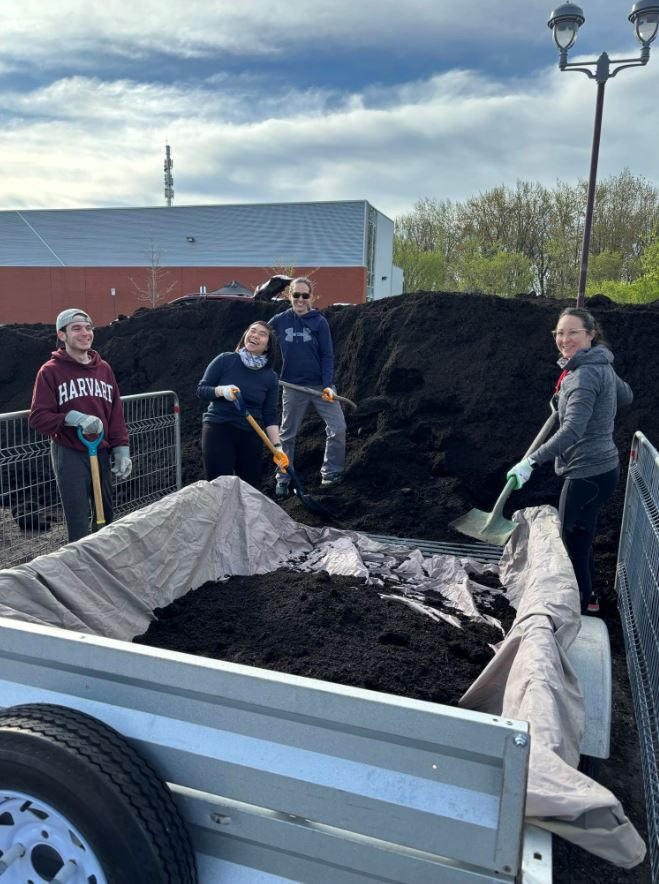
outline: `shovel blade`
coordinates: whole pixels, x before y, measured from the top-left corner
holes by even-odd
[[[515,523],[501,516],[474,508],[464,515],[450,523],[450,527],[469,537],[489,543],[501,546],[505,545],[516,527]]]
[[[320,503],[306,494],[298,477],[294,470],[288,465],[287,471],[292,481],[295,492],[303,505],[310,511],[329,521],[337,522],[336,517]]]

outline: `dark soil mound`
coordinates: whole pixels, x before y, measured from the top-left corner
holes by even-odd
[[[388,594],[401,595],[400,584],[380,588],[354,578],[318,573],[303,573],[283,569],[266,575],[236,577],[217,583],[210,582],[160,610],[146,633],[134,641],[152,646],[215,658],[454,706],[493,655],[492,646],[502,639],[502,633],[491,625],[469,619],[448,605],[437,592],[430,593],[423,603],[458,620],[460,628],[442,619],[436,620],[398,600],[381,597]],[[505,631],[515,615],[501,594],[495,595],[484,586],[480,601],[482,612],[503,619]]]
[[[565,304],[538,298],[514,299],[447,293],[418,293],[357,306],[335,307],[325,311],[334,337],[338,392],[360,403],[357,413],[348,410],[348,458],[344,484],[321,492],[318,475],[324,441],[321,423],[311,410],[300,435],[296,465],[307,492],[323,501],[346,527],[404,536],[459,540],[447,523],[474,506],[489,511],[505,482],[506,469],[519,459],[548,414],[548,402],[558,373],[554,344],[549,333]],[[286,306],[281,303],[206,302],[143,310],[130,319],[98,330],[95,345],[112,364],[123,394],[175,389],[181,400],[184,483],[202,478],[199,438],[203,404],[195,397],[196,385],[209,361],[220,351],[233,349],[243,329],[256,318],[268,318]],[[659,438],[659,410],[656,405],[659,352],[654,345],[659,329],[659,302],[646,306],[619,306],[600,296],[587,302],[602,323],[616,355],[616,369],[634,388],[635,402],[619,414],[615,438],[625,462],[634,430],[641,429],[655,444]],[[36,371],[55,343],[51,326],[0,327],[0,408],[9,411],[27,407]],[[600,591],[609,593],[624,491],[622,480],[616,496],[602,515],[596,551],[601,567]],[[560,485],[550,466],[544,466],[511,502],[515,508],[556,501]],[[320,523],[294,498],[283,505],[299,521]],[[263,489],[272,494],[272,463],[264,456]]]

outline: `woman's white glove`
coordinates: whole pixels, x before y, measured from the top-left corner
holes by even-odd
[[[214,390],[216,398],[224,398],[229,401],[234,401],[236,397],[234,393],[240,392],[239,386],[231,385],[217,385]]]
[[[132,461],[129,455],[129,446],[118,446],[112,449],[111,455],[112,463],[111,472],[115,474],[117,480],[121,481],[125,480],[130,476],[132,469]]]
[[[516,483],[514,490],[519,490],[530,479],[535,464],[531,459],[526,458],[508,470],[506,477],[509,480],[514,477]]]
[[[65,424],[74,427],[80,427],[83,435],[95,435],[100,434],[103,430],[103,424],[100,418],[96,416],[86,414],[75,410],[70,410],[65,417]]]

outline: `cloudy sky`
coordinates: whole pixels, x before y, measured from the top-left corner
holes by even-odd
[[[519,178],[554,185],[558,179],[573,183],[588,176],[596,87],[583,73],[557,71],[557,52],[546,24],[552,5],[541,0],[490,0],[471,4],[450,0],[194,0],[183,3],[167,0],[0,0],[0,209],[164,205],[162,162],[167,141],[174,159],[175,205],[365,198],[391,218],[410,209],[419,197],[462,199]],[[616,174],[626,167],[659,185],[659,40],[647,67],[623,71],[607,83],[599,177]],[[583,0],[586,21],[570,59],[594,59],[606,50],[612,58],[636,57],[640,49],[627,18],[633,0]]]

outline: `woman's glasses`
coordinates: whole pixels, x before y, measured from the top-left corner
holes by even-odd
[[[561,338],[565,338],[574,339],[579,335],[586,332],[585,328],[580,329],[564,330],[552,330],[551,335],[556,339]]]
[[[304,298],[302,299],[306,300],[310,299],[311,295],[309,292],[293,292],[291,296],[295,299]]]

